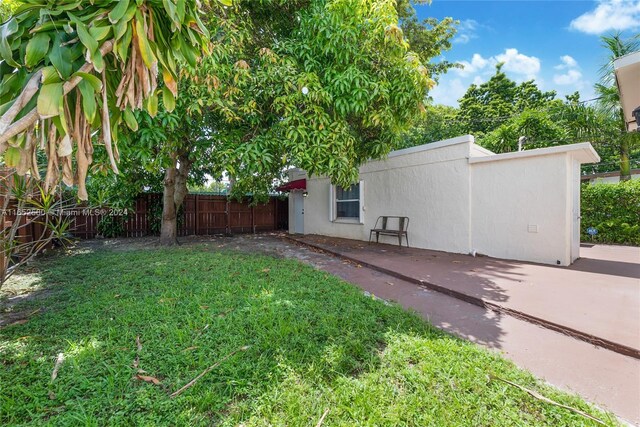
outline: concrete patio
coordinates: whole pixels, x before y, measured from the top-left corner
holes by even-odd
[[[396,277],[421,285],[467,302],[513,316],[635,358],[640,358],[640,248],[619,246],[585,245],[581,248],[582,257],[570,267],[560,267],[410,248],[400,248],[396,245],[370,244],[360,241],[312,235],[294,236],[296,240]]]
[[[393,301],[413,310],[441,329],[500,352],[520,366],[560,388],[574,392],[611,411],[634,425],[640,425],[640,359],[601,347],[587,337],[596,333],[630,344],[632,352],[640,347],[640,248],[613,246],[582,247],[582,258],[569,268],[452,254],[386,245],[369,245],[365,242],[309,235],[305,236],[289,236],[289,240],[339,256],[334,263],[318,254],[312,258],[317,267],[335,274],[380,298]],[[423,286],[412,274],[421,280],[426,279],[451,289],[466,291],[468,296],[486,298],[494,304],[505,307],[517,300],[519,309],[533,309],[537,316],[550,314],[553,319],[590,332],[581,336],[566,333],[532,321],[507,310],[495,310]],[[527,305],[527,291],[532,301]],[[535,295],[535,289],[546,295]]]

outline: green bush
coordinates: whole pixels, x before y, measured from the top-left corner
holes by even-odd
[[[112,238],[119,237],[123,235],[125,231],[124,218],[120,216],[105,216],[98,222],[97,226],[97,230],[100,235],[106,238]]]
[[[607,243],[640,245],[640,179],[612,184],[586,184],[582,186],[581,205],[581,237],[582,241],[592,241],[602,243]],[[597,228],[598,234],[592,237],[586,232],[589,227]]]

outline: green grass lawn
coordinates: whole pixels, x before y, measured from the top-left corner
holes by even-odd
[[[547,387],[495,354],[436,330],[417,316],[400,308],[364,296],[358,288],[298,262],[229,251],[214,252],[200,245],[166,250],[102,251],[42,260],[38,267],[39,279],[47,291],[45,297],[24,303],[27,311],[45,306],[25,323],[0,328],[0,425],[111,426],[136,425],[315,426],[328,408],[323,426],[449,426],[596,425],[593,421],[531,397],[528,393],[487,376],[495,375],[537,391],[550,398],[593,414],[613,425],[612,416],[598,412],[578,398]],[[251,346],[227,359],[175,399],[168,396],[207,368],[241,346]],[[66,356],[55,380],[50,380],[58,352]],[[139,370],[161,382],[157,384],[136,379]],[[142,349],[138,351],[135,337],[139,336]]]

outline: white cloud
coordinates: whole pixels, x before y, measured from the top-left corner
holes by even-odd
[[[470,61],[458,61],[464,68],[454,70],[457,74],[463,77],[472,75],[486,70],[491,74],[495,65],[501,62],[504,63],[503,68],[504,71],[513,73],[517,75],[520,80],[523,76],[527,79],[535,79],[540,70],[542,62],[536,57],[532,56],[528,56],[519,52],[514,48],[509,48],[503,53],[487,58],[482,57],[479,53],[475,53]]]
[[[487,59],[483,58],[480,54],[476,53],[472,57],[471,61],[458,61],[465,68],[459,69],[454,69],[458,74],[462,76],[466,76],[477,73],[489,65],[492,59]]]
[[[536,57],[532,56],[528,56],[518,52],[518,50],[514,48],[506,49],[505,53],[496,56],[495,59],[499,62],[504,62],[503,70],[524,76],[529,79],[534,79],[539,72],[541,67],[541,61]]]
[[[468,19],[460,22],[457,28],[457,32],[456,36],[452,41],[452,43],[457,44],[466,44],[472,39],[478,38],[477,31],[479,27],[478,22],[472,19]]]
[[[595,9],[585,13],[571,21],[570,26],[571,29],[590,34],[601,34],[608,31],[617,30],[621,31],[626,30],[631,30],[640,28],[640,0],[599,0],[598,4]]]
[[[581,81],[582,77],[582,73],[580,71],[573,69],[569,69],[566,73],[562,74],[558,74],[554,75],[553,80],[555,84],[560,85],[575,85]]]
[[[584,87],[583,76],[579,68],[580,68],[576,60],[572,57],[568,55],[560,56],[561,64],[555,66],[554,69],[559,70],[567,70],[563,73],[558,73],[553,76],[553,81],[556,85],[565,86],[573,86],[577,89]]]
[[[441,79],[439,84],[428,93],[433,99],[436,104],[442,104],[452,106],[458,106],[458,100],[464,96],[468,88],[468,85],[462,82],[462,80],[458,78],[450,79],[449,80],[445,74]]]
[[[593,98],[592,82],[586,79],[577,60],[569,55],[560,56],[556,63],[543,64],[539,58],[527,55],[514,48],[509,48],[497,54],[489,56],[483,56],[479,53],[474,53],[471,58],[457,62],[463,65],[464,69],[454,69],[440,78],[440,84],[429,93],[436,103],[454,106],[458,106],[458,99],[462,98],[471,84],[480,85],[488,80],[495,72],[495,67],[498,63],[503,62],[502,71],[511,79],[518,83],[532,79],[541,91],[556,90],[559,98],[579,90],[583,99]]]
[[[560,64],[554,67],[555,69],[560,70],[570,68],[579,68],[578,65],[577,61],[572,57],[568,55],[563,55],[565,56],[560,57],[562,64]]]

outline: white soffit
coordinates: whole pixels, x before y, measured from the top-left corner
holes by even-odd
[[[637,130],[637,124],[636,120],[632,115],[633,110],[640,107],[640,51],[638,51],[618,58],[614,62],[614,67],[616,79],[620,94],[620,98],[628,131],[632,131]]]

